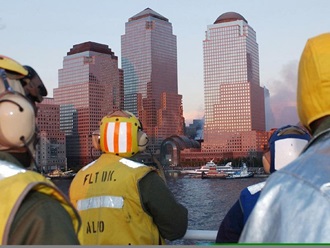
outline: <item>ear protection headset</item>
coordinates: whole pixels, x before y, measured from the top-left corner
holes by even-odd
[[[24,88],[25,92],[25,94],[31,101],[36,102],[42,102],[44,96],[47,96],[48,93],[46,88],[43,83],[38,74],[32,67],[26,65],[22,66],[28,71],[28,73],[25,77],[21,79],[21,82]]]
[[[4,92],[0,93],[0,150],[9,150],[26,146],[32,141],[35,135],[36,128],[35,117],[35,111],[31,102],[23,95],[13,90],[10,85],[8,81],[6,73],[4,69],[0,69],[0,80],[4,85]]]
[[[96,130],[92,132],[92,143],[93,147],[97,150],[101,150],[100,145],[100,130]]]
[[[268,141],[269,145],[269,151],[264,154],[262,158],[263,163],[265,167],[270,168],[270,174],[284,167],[298,157],[303,149],[311,138],[310,134],[306,131],[300,127],[291,125],[287,125],[276,130],[271,136]]]
[[[101,150],[106,153],[112,153],[124,157],[130,157],[134,155],[138,152],[141,152],[145,150],[149,141],[147,134],[143,132],[142,123],[131,113],[127,111],[116,111],[111,114],[104,117],[101,122],[100,129],[92,133],[92,142],[95,149]]]
[[[143,130],[143,128],[142,123],[138,119],[140,126],[139,124],[138,131],[138,142],[139,152],[141,152],[145,151],[148,144],[149,143],[149,139],[147,135]]]

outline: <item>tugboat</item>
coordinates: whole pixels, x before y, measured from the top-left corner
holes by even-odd
[[[216,178],[225,179],[232,179],[245,178],[249,178],[254,176],[254,173],[248,171],[248,168],[244,162],[242,166],[240,169],[239,169],[235,171],[219,171],[215,168],[217,167],[210,168],[208,171],[202,171],[201,176],[202,179],[212,179]]]
[[[223,178],[223,179],[227,177],[228,175],[229,174],[222,171],[218,171],[214,166],[214,168],[210,168],[207,172],[203,171],[202,170],[201,177],[203,179],[208,179]]]

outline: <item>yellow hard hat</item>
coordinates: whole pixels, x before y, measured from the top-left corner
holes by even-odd
[[[0,55],[0,68],[14,72],[20,74],[24,76],[27,76],[28,74],[28,72],[21,64],[14,60],[10,58],[3,55]]]
[[[309,39],[306,44],[300,59],[298,73],[297,96],[297,109],[301,124],[310,130],[311,130],[310,125],[313,121],[330,114],[330,40],[330,33],[325,33]]]
[[[145,148],[148,142],[148,139],[146,135],[142,130],[142,126],[140,121],[130,112],[120,110],[106,116],[101,120],[100,131],[100,137],[99,141],[101,150],[106,153],[112,153],[119,156],[126,157],[130,157],[143,150],[141,147]]]

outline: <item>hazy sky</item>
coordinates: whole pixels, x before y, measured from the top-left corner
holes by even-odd
[[[260,86],[266,86],[270,91],[272,108],[274,116],[274,128],[286,124],[294,124],[298,121],[295,104],[297,66],[301,53],[308,38],[330,31],[330,0],[278,0],[274,1],[256,0],[108,0],[76,0],[58,1],[36,0],[0,0],[0,53],[35,68],[44,82],[49,92],[49,96],[53,97],[53,88],[58,87],[58,69],[62,68],[63,58],[71,48],[75,44],[91,41],[108,45],[119,59],[119,65],[121,69],[121,37],[125,32],[125,24],[129,18],[148,7],[169,19],[173,27],[173,33],[177,36],[178,54],[178,80],[179,94],[183,95],[184,116],[189,124],[192,119],[202,118],[204,113],[203,76],[203,42],[208,25],[212,24],[223,13],[233,11],[242,15],[256,32],[259,46],[260,70]]]

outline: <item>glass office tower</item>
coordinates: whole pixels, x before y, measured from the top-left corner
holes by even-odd
[[[144,130],[148,135],[150,139],[149,148],[155,152],[159,149],[162,141],[169,136],[183,134],[183,127],[184,125],[182,103],[182,96],[178,94],[177,61],[177,50],[176,37],[172,31],[172,25],[167,18],[148,8],[131,17],[125,25],[125,33],[121,38],[121,45],[122,67],[124,74],[124,108],[133,113],[139,118],[143,125]]]
[[[93,153],[91,135],[93,131],[98,130],[101,119],[108,113],[123,107],[123,90],[122,71],[118,67],[118,59],[107,45],[91,42],[87,42],[74,45],[63,59],[63,68],[59,70],[59,87],[54,90],[54,98],[56,103],[60,105],[60,129],[66,134],[66,147],[68,167],[81,166],[85,165],[93,160]]]
[[[219,150],[225,152],[238,152],[252,150],[259,150],[260,144],[264,142],[263,137],[263,131],[265,131],[265,116],[264,89],[260,87],[259,78],[259,62],[258,45],[256,41],[256,34],[245,18],[239,14],[234,12],[228,12],[219,16],[213,24],[207,27],[206,36],[203,42],[204,70],[204,97],[205,115],[204,138],[203,150]]]

